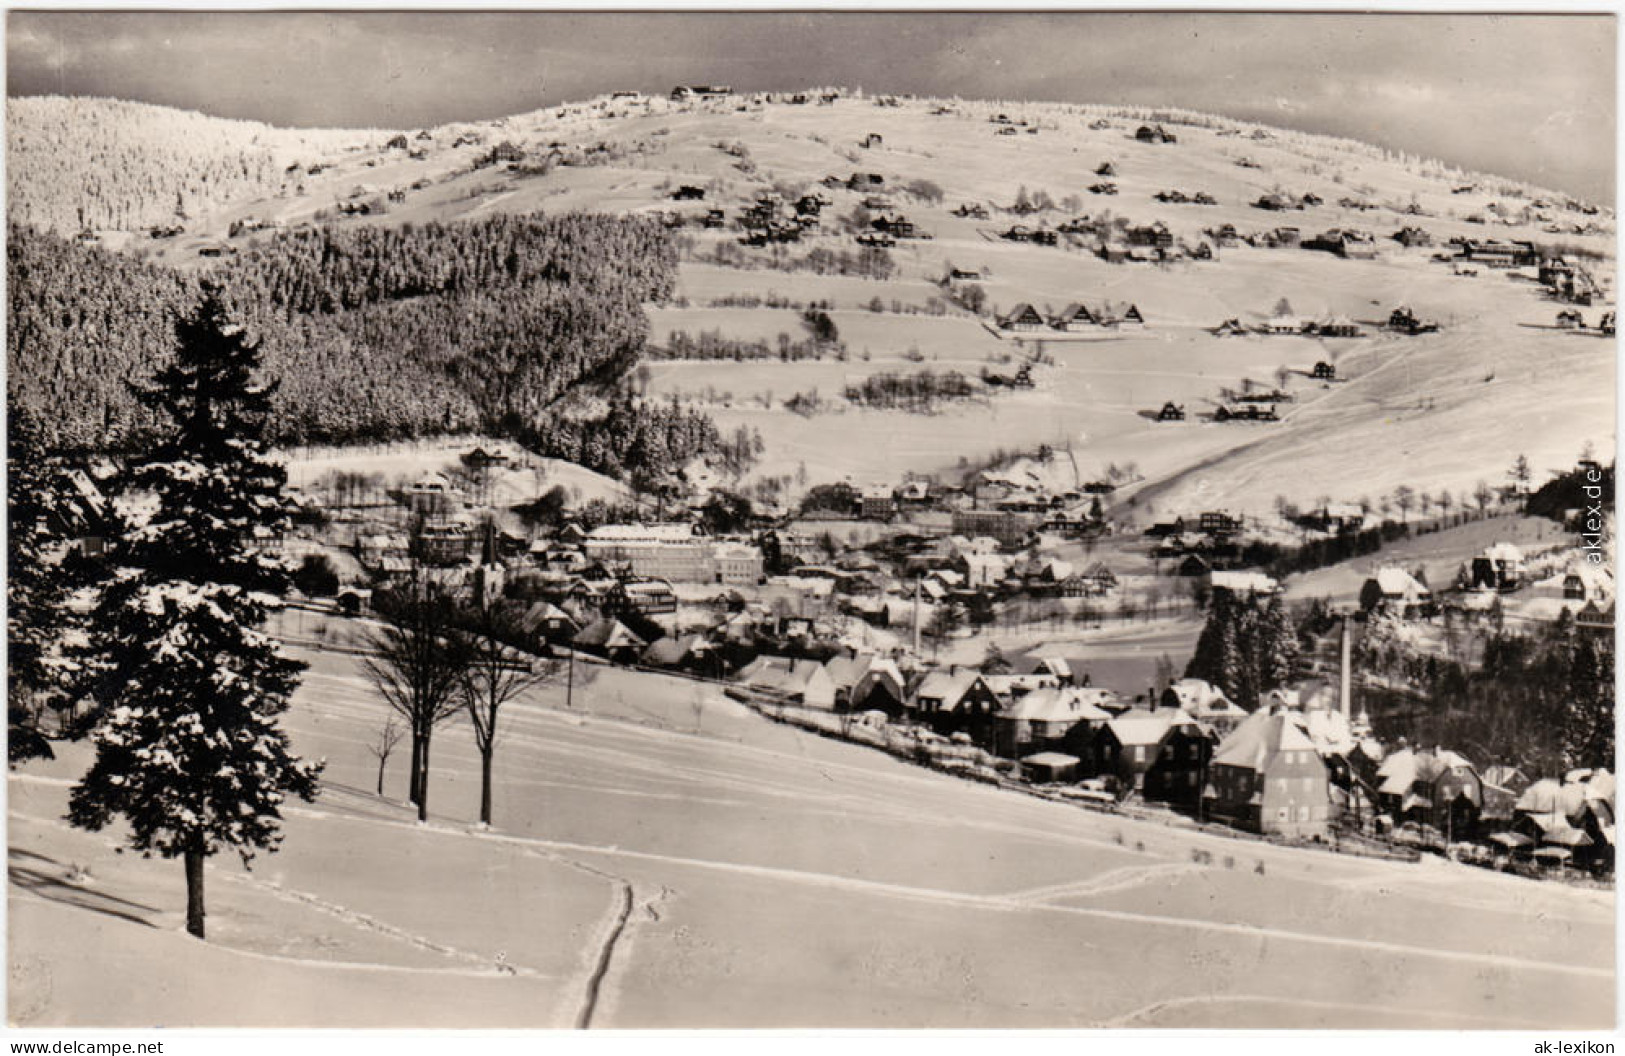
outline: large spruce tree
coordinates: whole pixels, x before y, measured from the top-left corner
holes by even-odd
[[[204,937],[204,861],[227,846],[247,860],[280,843],[280,808],[287,794],[313,799],[320,767],[295,758],[277,720],[288,704],[304,665],[282,656],[273,640],[257,629],[288,580],[285,568],[258,544],[283,532],[289,520],[284,471],[266,458],[264,434],[272,389],[257,384],[258,348],[229,317],[219,288],[207,284],[196,310],[176,324],[176,356],[136,398],[171,423],[164,437],[127,468],[118,490],[144,509],[121,525],[110,552],[113,578],[91,624],[101,718],[93,733],[96,759],[70,797],[71,822],[94,831],[122,816],[135,850],[184,859],[188,895],[186,925],[191,934]]]

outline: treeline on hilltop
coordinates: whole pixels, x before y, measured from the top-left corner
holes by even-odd
[[[528,440],[542,451],[617,475],[658,475],[721,445],[715,426],[703,416],[617,394],[599,414],[562,413],[560,400],[584,388],[614,390],[643,352],[649,327],[641,304],[670,294],[676,257],[659,226],[638,219],[572,215],[382,229],[304,230],[283,234],[208,273],[225,284],[234,312],[263,344],[265,374],[277,380],[271,439],[280,444],[343,443],[481,430]],[[173,319],[197,300],[196,279],[15,225],[8,243],[8,395],[38,415],[53,449],[126,450],[140,446],[154,424],[132,398],[128,383],[147,379],[173,346]]]
[[[9,219],[65,234],[90,229],[130,230],[179,223],[231,201],[276,194],[300,174],[286,172],[286,161],[302,154],[324,154],[368,137],[355,131],[295,131],[157,106],[107,99],[43,96],[7,100],[7,182]]]
[[[336,312],[389,300],[534,288],[540,283],[567,286],[605,296],[624,295],[638,302],[668,299],[675,282],[676,253],[661,226],[640,218],[577,214],[550,217],[498,217],[470,222],[391,226],[301,228],[283,234],[247,252],[227,266],[229,281],[257,292],[265,301],[291,313]]]

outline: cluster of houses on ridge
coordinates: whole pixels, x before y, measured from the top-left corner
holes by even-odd
[[[1093,308],[1082,302],[1070,302],[1061,312],[1046,317],[1030,303],[1020,302],[995,322],[1000,330],[1017,333],[1033,333],[1049,331],[1064,333],[1074,333],[1103,328],[1114,329],[1126,326],[1144,327],[1145,319],[1135,304],[1118,305],[1098,304]]]

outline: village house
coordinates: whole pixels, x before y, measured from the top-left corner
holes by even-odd
[[[1436,748],[1424,752],[1405,748],[1388,755],[1378,770],[1377,807],[1397,824],[1411,820],[1432,827],[1449,842],[1472,838],[1475,834],[1483,797],[1481,778],[1470,762],[1455,752]]]
[[[1084,329],[1103,325],[1102,320],[1092,313],[1085,304],[1075,302],[1067,305],[1063,311],[1051,319],[1050,324],[1054,329],[1065,332],[1076,332]]]
[[[1023,302],[1016,305],[1009,313],[998,320],[999,329],[1019,331],[1037,331],[1046,328],[1043,316],[1029,303]]]
[[[715,572],[715,583],[746,585],[760,584],[764,578],[764,557],[760,547],[736,541],[720,541],[713,544],[711,551]]]
[[[664,580],[653,578],[636,578],[618,581],[610,587],[604,597],[604,609],[606,613],[617,616],[635,614],[648,618],[675,613],[677,606],[677,599],[669,583]]]
[[[690,634],[677,637],[667,636],[660,638],[645,648],[640,657],[640,665],[650,668],[686,671],[692,674],[714,676],[720,672],[721,659],[707,638],[700,634]]]
[[[1149,710],[1138,708],[1123,712],[1104,725],[1093,738],[1090,753],[1093,772],[1098,775],[1115,777],[1123,789],[1143,791],[1147,773],[1158,760],[1167,735],[1174,724],[1189,722],[1189,717],[1178,711],[1163,709]]]
[[[1087,753],[1096,732],[1112,720],[1114,714],[1102,707],[1100,701],[1111,696],[1109,690],[1058,686],[1038,689],[1021,696],[995,714],[994,752],[1002,757],[1016,759],[1035,753],[1049,751],[1062,752],[1081,760]]]
[[[1157,746],[1154,759],[1146,770],[1141,784],[1142,794],[1146,800],[1169,803],[1193,809],[1198,806],[1216,740],[1213,731],[1178,709],[1159,709],[1153,715],[1169,715],[1169,722]]]
[[[601,618],[584,627],[570,640],[573,647],[587,653],[618,663],[636,663],[647,643],[618,620],[611,618]]]
[[[996,554],[964,554],[955,559],[954,568],[965,576],[965,586],[970,589],[992,588],[1003,582],[1010,572],[1010,563],[1004,556]]]
[[[1362,332],[1357,324],[1347,317],[1340,315],[1329,315],[1310,324],[1309,331],[1321,337],[1356,337],[1361,336]]]
[[[1565,600],[1592,603],[1609,602],[1614,596],[1614,578],[1610,567],[1582,560],[1578,562],[1563,576],[1562,591]]]
[[[1170,683],[1161,696],[1160,703],[1163,708],[1179,709],[1196,721],[1210,727],[1220,738],[1228,734],[1247,718],[1248,712],[1229,700],[1219,688],[1202,679],[1184,678]]]
[[[1131,245],[1166,249],[1173,245],[1173,234],[1160,220],[1150,225],[1129,227],[1125,233],[1126,240]]]
[[[756,691],[772,695],[788,702],[800,704],[807,707],[832,710],[836,701],[835,687],[823,665],[814,660],[763,655],[742,668],[735,676],[736,681]]]
[[[1308,326],[1307,322],[1288,310],[1275,313],[1263,322],[1260,327],[1261,332],[1273,335],[1295,335],[1303,333],[1307,330]]]
[[[1077,536],[1102,527],[1097,500],[1090,503],[1081,503],[1051,510],[1045,517],[1042,523],[1043,530],[1057,532]]]
[[[470,554],[471,536],[470,526],[461,517],[424,523],[418,531],[415,542],[421,559],[428,564],[444,566],[458,564],[466,560]]]
[[[1375,240],[1368,234],[1345,229],[1333,228],[1301,243],[1304,249],[1330,252],[1342,257],[1358,259],[1373,259],[1377,256]]]
[[[1336,380],[1337,375],[1335,366],[1329,362],[1323,361],[1317,361],[1311,371],[1311,376],[1317,380]]]
[[[1330,791],[1326,767],[1306,734],[1290,715],[1262,707],[1234,729],[1217,747],[1210,762],[1208,785],[1203,789],[1204,806],[1210,814],[1256,832],[1298,838],[1324,837],[1330,821]]]
[[[1489,547],[1473,559],[1470,572],[1472,589],[1485,589],[1505,593],[1515,591],[1521,586],[1524,572],[1524,558],[1521,550],[1514,544],[1502,542]]]
[[[1431,235],[1423,228],[1412,226],[1407,226],[1394,233],[1391,238],[1407,248],[1432,246],[1433,242]]]
[[[569,640],[581,629],[568,614],[551,602],[539,601],[528,607],[521,620],[521,624],[527,633],[538,643],[549,643]]]
[[[694,98],[718,98],[730,96],[732,92],[731,86],[724,85],[696,84],[694,85],[679,85],[673,88],[670,94],[670,100],[675,102],[684,101]]]
[[[406,490],[407,506],[413,514],[423,516],[441,516],[461,505],[460,496],[447,477],[437,472],[430,472],[409,484]]]
[[[944,669],[929,671],[914,689],[908,703],[909,711],[914,721],[928,724],[939,734],[966,733],[979,744],[990,744],[992,717],[1002,704],[981,675],[973,669]]]
[[[1380,608],[1406,619],[1432,616],[1436,610],[1435,600],[1431,591],[1408,572],[1400,568],[1389,566],[1378,569],[1363,585],[1360,596],[1362,608],[1369,613]]]
[[[1244,524],[1241,518],[1222,511],[1208,511],[1201,513],[1198,524],[1198,530],[1202,533],[1215,538],[1227,537],[1239,534],[1244,530]]]
[[[1062,597],[1103,597],[1118,589],[1119,583],[1118,577],[1103,562],[1097,562],[1087,569],[1062,581]]]
[[[897,504],[893,488],[885,484],[876,484],[864,488],[860,495],[860,515],[863,519],[870,520],[890,521],[897,514]]]
[[[824,666],[835,689],[835,710],[857,713],[875,710],[885,712],[890,719],[903,715],[907,698],[906,679],[895,661],[870,653],[831,658]]]
[[[952,512],[952,531],[957,535],[992,538],[998,545],[1011,546],[1020,544],[1031,530],[1035,520],[1027,515],[1000,510],[960,509]]]
[[[1358,504],[1337,503],[1328,503],[1301,518],[1300,522],[1303,526],[1312,530],[1333,533],[1339,533],[1356,530],[1363,526],[1365,519],[1365,511]]]
[[[1279,593],[1280,585],[1274,578],[1262,573],[1246,571],[1213,571],[1210,576],[1210,588],[1214,593],[1225,592],[1237,598],[1243,598],[1250,596],[1265,598]]]
[[[1615,779],[1608,770],[1579,769],[1565,774],[1562,779],[1546,778],[1531,784],[1517,797],[1511,831],[1538,846],[1537,855],[1547,861],[1612,869],[1615,852]]]
[[[1497,268],[1508,268],[1539,265],[1540,254],[1532,242],[1520,240],[1507,241],[1454,238],[1450,242],[1457,247],[1457,258]]]

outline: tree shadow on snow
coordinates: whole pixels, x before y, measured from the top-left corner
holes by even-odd
[[[73,883],[64,876],[67,869],[53,859],[33,852],[13,848],[8,850],[8,874],[11,883],[45,900],[87,910],[148,927],[156,926],[137,912],[158,913],[156,908],[115,896],[88,890]]]

